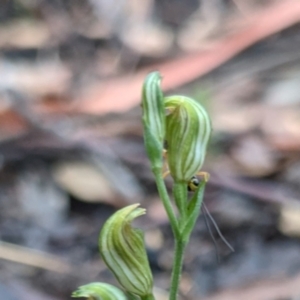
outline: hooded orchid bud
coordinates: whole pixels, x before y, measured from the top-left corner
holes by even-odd
[[[77,291],[73,292],[72,297],[75,298],[86,298],[89,300],[127,300],[127,298],[123,291],[112,285],[104,283],[91,283],[86,285],[79,287]]]
[[[175,181],[180,182],[188,182],[201,168],[205,158],[207,146],[209,141],[212,129],[210,119],[206,111],[199,103],[190,98],[182,96],[173,96],[165,98],[165,108],[167,112],[166,123],[166,138],[168,155],[167,156],[170,173]]]
[[[163,145],[165,133],[165,116],[164,103],[162,91],[160,87],[161,77],[158,72],[151,72],[146,78],[144,82],[142,93],[142,101],[143,117],[142,117],[144,129],[144,141],[147,154],[152,164],[153,169],[154,167],[160,168],[162,165],[162,159]]]
[[[100,254],[108,267],[113,273],[125,291],[143,297],[153,294],[152,293],[153,280],[144,244],[143,233],[139,230],[131,227],[131,222],[136,218],[144,214],[146,209],[138,208],[139,204],[135,204],[126,207],[118,211],[110,217],[103,227],[99,239]]]

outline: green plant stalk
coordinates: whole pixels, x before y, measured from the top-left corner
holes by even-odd
[[[187,237],[182,234],[182,230],[188,218],[187,211],[187,203],[188,199],[187,190],[187,186],[186,182],[175,182],[174,184],[173,193],[174,199],[180,213],[179,226],[180,234],[174,237],[175,239],[175,248],[173,262],[173,266],[171,278],[170,293],[169,300],[176,300],[179,288],[182,270],[184,254],[188,239]]]
[[[162,201],[167,214],[169,219],[174,236],[175,239],[178,239],[180,237],[180,233],[178,225],[178,222],[173,209],[165,184],[162,174],[162,172],[161,168],[153,168],[153,171],[159,195]]]
[[[184,254],[186,246],[187,245],[192,228],[186,232],[183,232],[184,226],[187,221],[189,217],[187,209],[187,190],[186,183],[180,182],[175,184],[173,192],[175,202],[178,207],[180,214],[180,222],[178,222],[171,203],[169,195],[167,191],[162,173],[161,168],[153,168],[153,172],[155,177],[157,188],[167,214],[170,221],[171,227],[173,231],[175,242],[175,247],[172,272],[171,279],[169,300],[177,300],[177,296],[179,288],[180,281],[183,263]],[[145,300],[149,300],[146,297]],[[202,193],[201,199],[203,195]]]
[[[175,182],[174,185],[173,191],[174,199],[180,213],[180,218],[179,227],[182,228],[182,225],[180,224],[184,224],[186,220],[187,216],[187,183],[185,182]]]
[[[180,212],[179,227],[180,232],[179,236],[175,237],[175,251],[173,261],[173,267],[171,281],[170,291],[170,295],[169,300],[176,300],[177,298],[182,270],[185,249],[187,244],[188,244],[190,235],[195,225],[196,220],[199,215],[200,208],[202,203],[205,183],[200,185],[197,191],[188,204],[188,198],[187,187],[185,182],[175,182],[173,190],[174,199],[177,206]]]
[[[185,224],[187,218],[186,211],[187,195],[186,188],[186,184],[180,183],[177,184],[174,190],[174,199],[176,196],[176,201],[181,208],[182,208],[183,216],[181,214],[181,219],[179,223],[174,213],[171,203],[160,168],[154,168],[153,171],[158,189],[159,195],[162,201],[170,221],[171,227],[173,231],[175,242],[175,248],[173,262],[172,274],[171,279],[169,300],[176,300],[179,288],[180,281],[183,262],[184,253],[186,246],[186,238],[182,236],[180,226],[181,225]]]
[[[176,300],[179,288],[180,281],[182,269],[184,253],[186,245],[181,238],[177,239],[175,237],[175,249],[173,261],[173,268],[172,272],[171,281],[170,291],[169,300]]]
[[[154,298],[153,294],[149,295],[148,295],[141,297],[141,300],[155,300],[155,296]]]

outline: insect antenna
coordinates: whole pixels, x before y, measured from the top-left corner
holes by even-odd
[[[203,207],[201,207],[202,212],[204,217],[205,225],[208,231],[211,238],[212,238],[216,254],[216,257],[219,264],[220,262],[220,257],[217,243],[212,231],[206,215],[207,213],[205,212]]]
[[[207,215],[215,228],[218,234],[222,240],[231,251],[234,252],[234,249],[226,239],[221,232],[219,228],[214,219],[209,212],[204,202],[203,202],[202,206],[203,210],[206,213],[203,215]]]

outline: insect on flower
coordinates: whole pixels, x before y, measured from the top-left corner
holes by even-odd
[[[211,227],[209,223],[209,221],[211,222],[217,233],[226,246],[234,253],[234,249],[226,239],[223,235],[216,222],[210,213],[204,202],[203,203],[201,209],[202,212],[204,217],[205,224],[209,234],[213,241],[216,253],[218,263],[220,260],[218,246]],[[187,183],[187,188],[189,192],[196,192],[200,185],[200,181],[198,177],[196,175],[204,177],[203,178],[203,180],[208,181],[210,176],[209,173],[205,172],[198,172],[197,174],[191,177],[191,178]],[[164,145],[165,149],[163,151],[163,156],[166,161],[165,160],[165,165],[167,168],[167,144],[165,141]],[[169,175],[170,174],[169,170],[168,170],[163,173],[163,177],[165,177]]]
[[[198,178],[196,176],[192,176],[191,180],[189,181],[187,185],[188,191],[193,192],[195,192],[199,186],[200,182]]]
[[[210,176],[209,173],[205,172],[198,172],[197,174],[193,175],[189,181],[187,183],[187,190],[190,192],[195,192],[199,186],[200,185],[200,181],[197,176],[202,176],[204,181],[207,182],[208,182]],[[166,169],[167,170],[163,172],[163,176],[164,178],[168,176],[170,173],[167,162],[167,144],[165,141],[164,145],[165,149],[163,151],[163,157],[165,160],[164,165]]]

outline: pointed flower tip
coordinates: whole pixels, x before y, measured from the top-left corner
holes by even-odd
[[[144,128],[144,139],[146,151],[151,163],[157,167],[161,165],[162,157],[163,144],[165,133],[165,116],[163,94],[160,86],[161,80],[161,75],[157,72],[153,72],[148,74],[144,82],[142,92],[142,101],[143,117],[142,117]]]
[[[133,204],[118,211],[107,220],[101,231],[99,241],[99,246],[102,257],[108,267],[113,273],[123,288],[128,292],[141,296],[151,294],[153,282],[152,276],[144,244],[143,236],[140,230],[132,228],[131,223],[134,219],[146,213],[144,208],[138,208],[139,204]]]
[[[90,300],[126,300],[127,298],[123,291],[112,285],[106,283],[94,282],[96,283],[92,283],[85,285],[79,287],[78,290],[74,291],[71,296],[74,298],[87,298]]]

